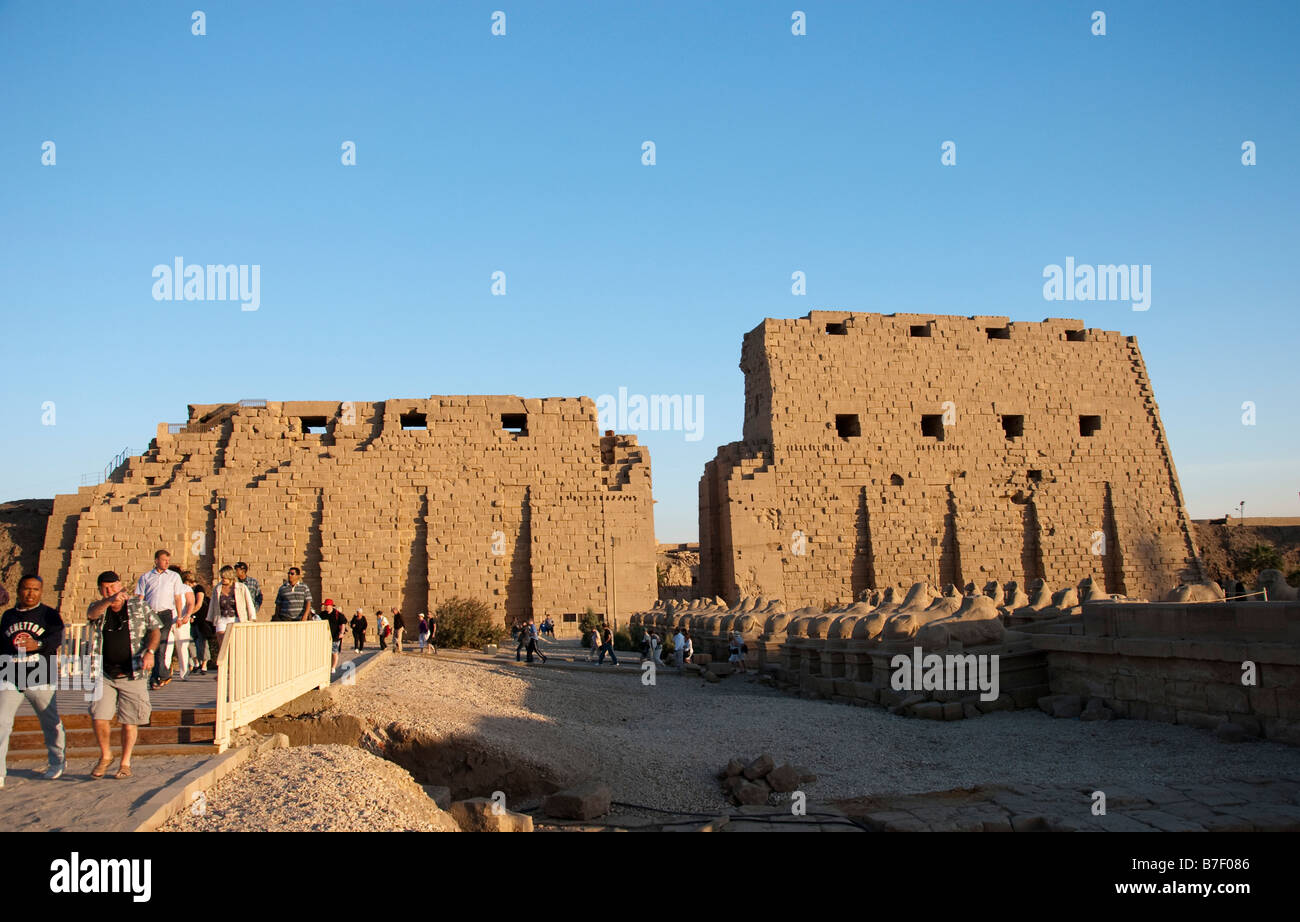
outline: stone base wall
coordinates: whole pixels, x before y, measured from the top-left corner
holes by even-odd
[[[1236,724],[1254,736],[1300,746],[1300,603],[1292,602],[1188,604],[1092,604],[1085,606],[1083,635],[1037,634],[1033,644],[1047,653],[1052,693],[1102,698],[1116,716],[1188,725],[1213,730],[1225,721]],[[1247,663],[1254,665],[1254,684],[1244,684]]]

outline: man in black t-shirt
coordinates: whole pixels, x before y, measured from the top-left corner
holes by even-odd
[[[0,615],[0,789],[4,786],[7,751],[15,714],[24,697],[30,702],[39,719],[47,749],[49,762],[43,778],[53,780],[60,777],[65,767],[65,733],[57,710],[56,697],[58,653],[63,640],[64,626],[60,614],[54,609],[41,603],[44,582],[35,573],[22,576],[18,588],[19,604]]]

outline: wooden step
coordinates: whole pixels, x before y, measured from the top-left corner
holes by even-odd
[[[156,709],[151,712],[149,727],[210,726],[215,724],[215,708],[197,708],[195,709]],[[90,716],[83,709],[76,712],[60,714],[66,732],[78,729],[90,729],[92,725]],[[27,731],[40,731],[39,719],[34,715],[20,715],[15,716],[13,728],[15,733]],[[115,720],[112,727],[116,728],[118,724]]]
[[[133,751],[133,759],[154,756],[181,756],[204,758],[217,752],[217,745],[202,743],[136,745]],[[99,758],[99,747],[79,747],[64,750],[69,769],[67,775],[88,775]],[[11,750],[7,761],[38,762],[43,766],[48,758],[43,745],[39,750]],[[111,744],[114,757],[114,771],[120,754],[120,737],[115,733]]]
[[[211,743],[215,736],[215,727],[211,724],[198,726],[144,726],[139,728],[138,743],[144,745],[167,745],[197,743]],[[9,748],[11,753],[22,750],[45,749],[44,735],[40,730],[13,733],[10,737]],[[65,729],[65,745],[71,748],[96,746],[94,731],[90,729]],[[115,729],[113,735],[118,735]]]

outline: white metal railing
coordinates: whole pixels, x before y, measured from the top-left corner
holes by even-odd
[[[247,725],[274,709],[313,689],[329,686],[331,670],[331,645],[328,621],[302,622],[243,622],[230,625],[224,633],[218,657],[215,734],[218,751],[226,751],[233,730]]]
[[[82,623],[65,623],[63,640],[57,658],[58,672],[59,676],[78,676],[83,674],[83,657],[89,649],[89,625]]]

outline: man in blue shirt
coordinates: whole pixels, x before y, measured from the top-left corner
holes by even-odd
[[[310,590],[302,580],[300,569],[292,566],[287,573],[287,581],[281,585],[277,594],[275,614],[271,617],[273,621],[306,621],[310,617],[312,599]]]

